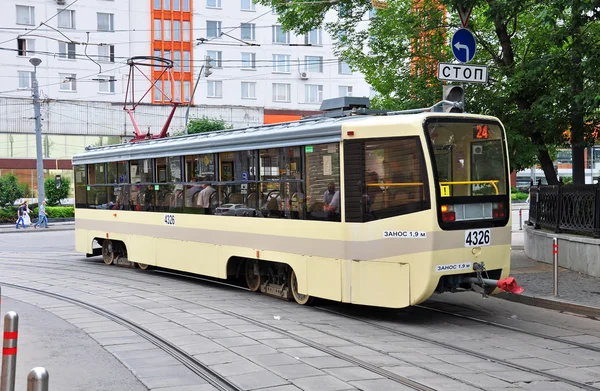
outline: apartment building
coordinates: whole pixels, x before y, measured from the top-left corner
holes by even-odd
[[[282,30],[272,10],[245,0],[3,0],[4,13],[0,13],[0,67],[0,174],[7,170],[16,172],[35,187],[35,125],[32,101],[32,73],[37,77],[42,103],[42,126],[45,166],[49,170],[70,169],[70,157],[88,145],[118,142],[132,136],[133,127],[123,108],[127,91],[135,91],[136,101],[149,90],[135,111],[139,127],[158,133],[168,114],[170,99],[186,104],[191,101],[190,117],[206,115],[240,126],[289,120],[317,111],[323,99],[345,95],[369,96],[370,90],[362,75],[354,72],[332,53],[332,38],[322,29],[299,36]],[[163,75],[152,89],[149,80],[158,79],[162,72],[158,62],[146,61],[150,66],[139,66],[131,79],[127,59],[134,56],[153,56],[167,58],[173,62],[172,73]],[[184,129],[185,107],[179,107],[171,125],[172,132]],[[205,78],[203,68],[207,56],[211,58],[209,75]],[[42,60],[41,64],[34,68],[30,61],[34,56]]]

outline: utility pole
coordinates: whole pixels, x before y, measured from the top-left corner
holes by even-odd
[[[45,199],[44,182],[44,173],[43,164],[42,145],[41,122],[41,112],[39,98],[39,88],[37,78],[37,67],[43,62],[38,58],[33,57],[28,61],[34,66],[34,70],[32,83],[33,87],[33,96],[34,110],[36,129],[36,151],[37,155],[36,170],[37,176],[38,198],[38,205],[41,205]]]

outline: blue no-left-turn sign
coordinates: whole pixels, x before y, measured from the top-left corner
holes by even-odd
[[[456,31],[452,38],[451,44],[453,53],[455,57],[459,62],[466,63],[470,62],[474,58],[476,51],[476,45],[475,38],[471,31],[463,28]]]

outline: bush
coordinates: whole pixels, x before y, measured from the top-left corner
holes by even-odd
[[[527,193],[517,192],[515,192],[511,194],[511,199],[514,200],[525,200],[528,198],[529,194]]]
[[[50,178],[46,179],[44,184],[46,200],[48,205],[56,205],[60,204],[60,200],[68,197],[70,189],[70,182],[68,178],[63,177],[61,180],[61,185],[59,189],[56,188],[55,182],[55,178]]]
[[[47,206],[46,208],[46,212],[49,219],[58,218],[74,218],[74,207],[71,206],[67,207],[59,206],[55,207]],[[17,219],[17,213],[18,207],[6,207],[4,208],[0,208],[0,223],[15,223]],[[39,215],[37,206],[30,205],[31,212],[30,217],[32,220],[37,219],[38,215]]]
[[[11,205],[15,202],[14,201],[25,196],[24,190],[19,184],[16,175],[11,173],[0,176],[0,206]]]

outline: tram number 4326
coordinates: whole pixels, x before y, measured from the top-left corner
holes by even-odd
[[[491,242],[491,233],[489,229],[484,229],[480,230],[471,230],[465,232],[465,247],[489,246]]]
[[[175,225],[175,216],[171,214],[165,214],[164,217],[164,223],[167,225]]]

